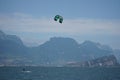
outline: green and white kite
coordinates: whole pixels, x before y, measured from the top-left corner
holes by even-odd
[[[62,23],[63,21],[63,17],[59,15],[56,15],[54,18],[55,21],[58,21],[59,19],[59,23]]]

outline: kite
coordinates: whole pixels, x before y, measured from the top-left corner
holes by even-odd
[[[55,21],[58,21],[59,19],[59,23],[62,23],[63,21],[63,17],[59,15],[56,15],[54,18]]]

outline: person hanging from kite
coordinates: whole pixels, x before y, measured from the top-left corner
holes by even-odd
[[[59,19],[59,23],[62,23],[63,21],[63,17],[59,15],[56,15],[54,18],[55,21],[58,21]]]

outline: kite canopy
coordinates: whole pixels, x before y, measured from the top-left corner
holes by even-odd
[[[56,15],[54,18],[55,21],[58,21],[59,19],[59,23],[62,23],[63,21],[63,17],[59,15]]]

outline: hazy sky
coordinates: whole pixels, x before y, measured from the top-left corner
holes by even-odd
[[[79,42],[80,43],[81,43],[86,40],[92,40],[90,41],[100,42],[100,43],[109,45],[113,48],[119,48],[120,50],[120,0],[0,0],[0,29],[8,34],[12,34],[17,35],[23,40],[25,44],[30,45],[37,45],[41,44],[46,41],[51,37],[55,37],[53,36],[60,37],[69,37],[73,38]],[[63,16],[64,20],[63,24],[54,21],[53,19],[56,14]]]

